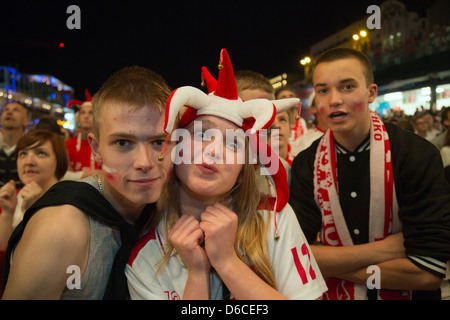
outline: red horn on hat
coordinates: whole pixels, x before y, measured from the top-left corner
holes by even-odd
[[[83,103],[83,101],[74,99],[70,100],[69,100],[67,104],[68,109],[69,108],[73,106],[73,105],[77,105],[81,106]]]
[[[70,108],[73,105],[77,105],[81,106],[84,102],[91,102],[93,100],[91,95],[88,89],[85,89],[85,92],[86,100],[84,101],[73,99],[68,101],[67,106],[68,107]]]
[[[237,100],[238,98],[236,82],[232,65],[228,54],[226,49],[221,49],[219,68],[220,69],[219,74],[217,86],[214,95],[231,100]]]
[[[202,67],[201,69],[202,87],[204,84],[202,83],[206,82],[207,90],[208,88],[208,93],[210,93],[216,90],[217,85],[217,81],[210,73],[206,67]]]
[[[88,89],[85,89],[85,91],[86,101],[88,102],[92,101],[92,97]]]

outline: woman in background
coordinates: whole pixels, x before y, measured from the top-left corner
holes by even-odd
[[[24,212],[54,184],[63,177],[68,167],[68,158],[64,143],[60,136],[47,130],[34,130],[27,133],[20,138],[17,144],[16,150],[17,158],[17,167],[19,178],[25,186],[21,190],[16,190],[14,183],[10,181],[0,189],[0,251],[5,251],[8,240],[14,228],[21,222]]]

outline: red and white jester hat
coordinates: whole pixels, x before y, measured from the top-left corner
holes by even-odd
[[[218,81],[209,73],[206,67],[202,67],[202,79],[207,83],[208,94],[194,87],[188,86],[180,87],[172,92],[166,104],[164,130],[168,135],[172,132],[177,115],[184,106],[188,107],[180,119],[179,127],[183,127],[198,117],[205,115],[213,115],[230,121],[247,132],[250,128],[250,134],[256,135],[257,145],[257,151],[266,148],[266,154],[271,161],[263,165],[268,169],[273,161],[278,162],[278,171],[270,173],[273,180],[276,192],[276,212],[280,212],[288,202],[289,196],[289,189],[286,172],[277,154],[259,137],[258,131],[269,128],[275,118],[276,114],[297,106],[300,111],[301,101],[297,98],[283,99],[270,101],[266,99],[256,99],[245,101],[238,97],[237,88],[232,64],[226,49],[222,49],[220,54],[219,73]],[[280,238],[276,234],[276,239]]]
[[[81,107],[83,105],[88,103],[92,103],[92,97],[88,89],[85,89],[85,91],[86,101],[84,101],[73,99],[68,101],[67,106],[69,108],[73,106],[73,105]]]

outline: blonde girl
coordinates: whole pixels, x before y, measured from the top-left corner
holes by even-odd
[[[183,87],[174,91],[168,101],[166,113],[166,132],[170,132],[180,109],[185,105],[190,106],[182,115],[179,125],[186,133],[175,151],[173,176],[165,193],[158,203],[158,213],[149,225],[148,230],[135,247],[130,257],[126,270],[130,294],[133,299],[287,299],[318,299],[326,289],[324,282],[294,213],[287,203],[288,190],[286,173],[280,164],[274,171],[272,165],[280,162],[274,151],[268,153],[271,163],[262,164],[259,152],[263,149],[271,151],[262,140],[256,137],[258,148],[254,148],[255,131],[269,127],[273,119],[277,103],[262,99],[245,102],[237,97],[232,66],[226,51],[222,49],[219,82],[212,81],[210,75],[203,70],[210,91],[208,95],[193,87]],[[290,107],[300,100],[283,101],[283,106]],[[256,166],[252,160],[255,150],[258,161]],[[183,157],[185,161],[179,162],[177,158]]]

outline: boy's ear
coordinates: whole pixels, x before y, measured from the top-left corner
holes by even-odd
[[[372,84],[368,86],[369,96],[368,102],[371,103],[373,103],[375,100],[377,96],[378,90],[378,88],[376,84]]]
[[[91,148],[94,159],[97,163],[101,164],[103,163],[102,158],[99,152],[99,145],[97,137],[93,134],[95,133],[89,133],[88,136],[88,142]]]

